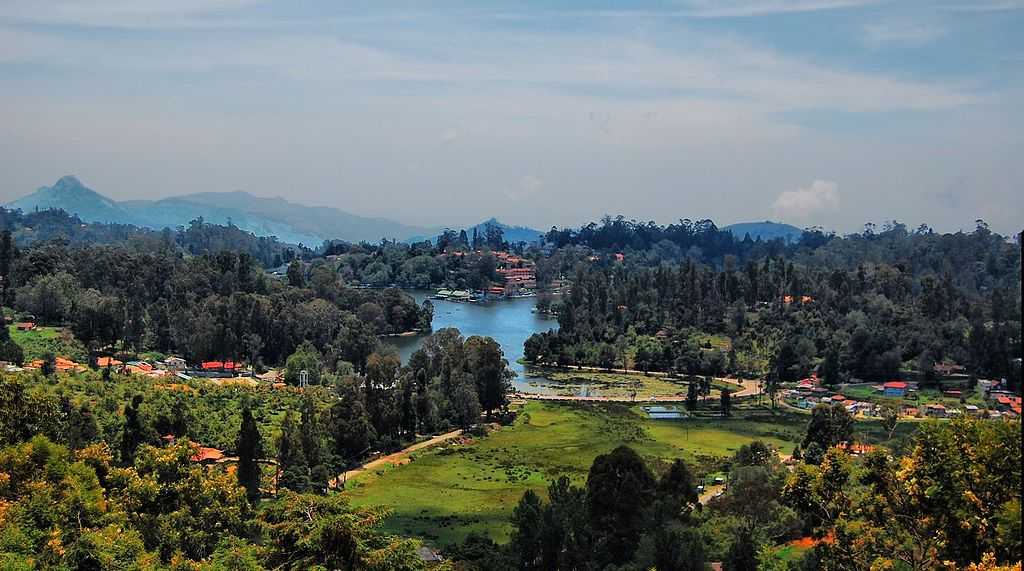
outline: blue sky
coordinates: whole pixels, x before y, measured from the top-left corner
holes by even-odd
[[[867,221],[899,220],[949,230],[968,228],[980,217],[1002,232],[1020,231],[1022,217],[1024,54],[1024,0],[947,1],[761,0],[610,2],[374,2],[219,0],[49,0],[5,0],[0,16],[0,197],[7,201],[73,172],[92,188],[117,199],[236,189],[421,224],[463,224],[490,217],[541,227],[579,224],[609,213],[662,222],[706,216],[723,223],[770,218],[851,232]]]

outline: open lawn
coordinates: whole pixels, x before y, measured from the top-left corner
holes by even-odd
[[[619,405],[527,402],[514,425],[496,430],[485,437],[465,444],[449,445],[418,452],[410,464],[364,473],[347,484],[355,505],[374,504],[388,506],[395,512],[385,525],[388,531],[419,536],[440,545],[460,540],[472,531],[484,533],[501,542],[509,540],[509,515],[525,490],[532,489],[543,494],[549,482],[564,474],[582,484],[593,458],[625,443],[635,448],[656,471],[665,468],[671,459],[686,458],[700,475],[715,470],[721,461],[750,440],[762,439],[790,453],[803,429],[804,418],[784,415],[781,419],[761,421],[740,419],[690,420],[649,420],[638,408]]]
[[[47,352],[51,352],[56,356],[63,356],[82,363],[87,359],[87,350],[70,333],[62,328],[50,327],[41,327],[28,331],[19,331],[14,324],[8,326],[11,339],[21,346],[24,353],[24,358],[26,362],[42,358]]]

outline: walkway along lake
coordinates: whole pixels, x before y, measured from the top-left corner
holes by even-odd
[[[532,312],[537,298],[517,298],[484,303],[466,303],[434,300],[434,313],[432,325],[434,331],[449,327],[457,328],[466,337],[476,335],[492,337],[499,343],[511,369],[517,373],[512,385],[520,392],[549,393],[554,391],[546,386],[550,381],[530,374],[529,369],[519,362],[523,356],[523,346],[526,339],[534,333],[558,328],[558,321]],[[386,337],[384,343],[396,346],[404,364],[420,346],[424,336]],[[433,295],[431,291],[411,290],[406,292],[420,304]]]

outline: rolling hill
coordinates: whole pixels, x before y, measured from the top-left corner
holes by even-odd
[[[208,223],[224,225],[230,224],[259,236],[275,236],[282,242],[315,246],[328,239],[376,242],[384,238],[406,241],[436,237],[443,229],[412,226],[384,218],[359,216],[336,208],[308,206],[291,202],[280,197],[270,198],[256,196],[242,191],[197,193],[152,200],[114,201],[87,187],[75,177],[68,174],[51,187],[41,187],[31,194],[11,202],[6,207],[31,212],[38,210],[59,209],[78,216],[85,222],[129,224],[156,229],[189,225],[190,221],[201,218]],[[495,223],[502,227],[507,241],[535,241],[541,232],[529,228],[505,226],[493,218],[476,226],[481,229],[488,223]]]

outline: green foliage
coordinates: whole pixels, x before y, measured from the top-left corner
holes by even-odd
[[[254,571],[272,567],[292,569],[335,568],[378,570],[418,570],[426,567],[416,554],[417,542],[380,535],[377,530],[387,510],[371,508],[350,508],[344,496],[315,497],[286,492],[257,515],[246,499],[245,489],[236,485],[234,476],[224,470],[203,468],[189,460],[194,451],[187,442],[164,449],[141,446],[132,467],[115,468],[108,448],[98,444],[74,453],[41,436],[20,445],[0,449],[0,565],[5,569],[208,569],[222,571]]]
[[[389,514],[386,510],[373,508],[352,508],[344,495],[314,496],[284,492],[279,500],[267,507],[262,516],[268,526],[273,549],[269,562],[272,566],[287,569],[302,570],[321,566],[328,569],[352,569],[410,571],[425,569],[427,565],[417,555],[418,542],[379,535],[375,531]]]
[[[812,409],[811,418],[808,424],[805,437],[802,444],[807,462],[816,463],[820,458],[820,453],[843,442],[852,441],[853,433],[853,419],[850,414],[842,404],[837,403],[832,405],[819,404]]]
[[[307,341],[300,345],[293,354],[288,357],[285,366],[285,382],[291,385],[299,385],[302,372],[305,371],[308,376],[308,383],[315,385],[321,384],[322,365],[320,352]]]

